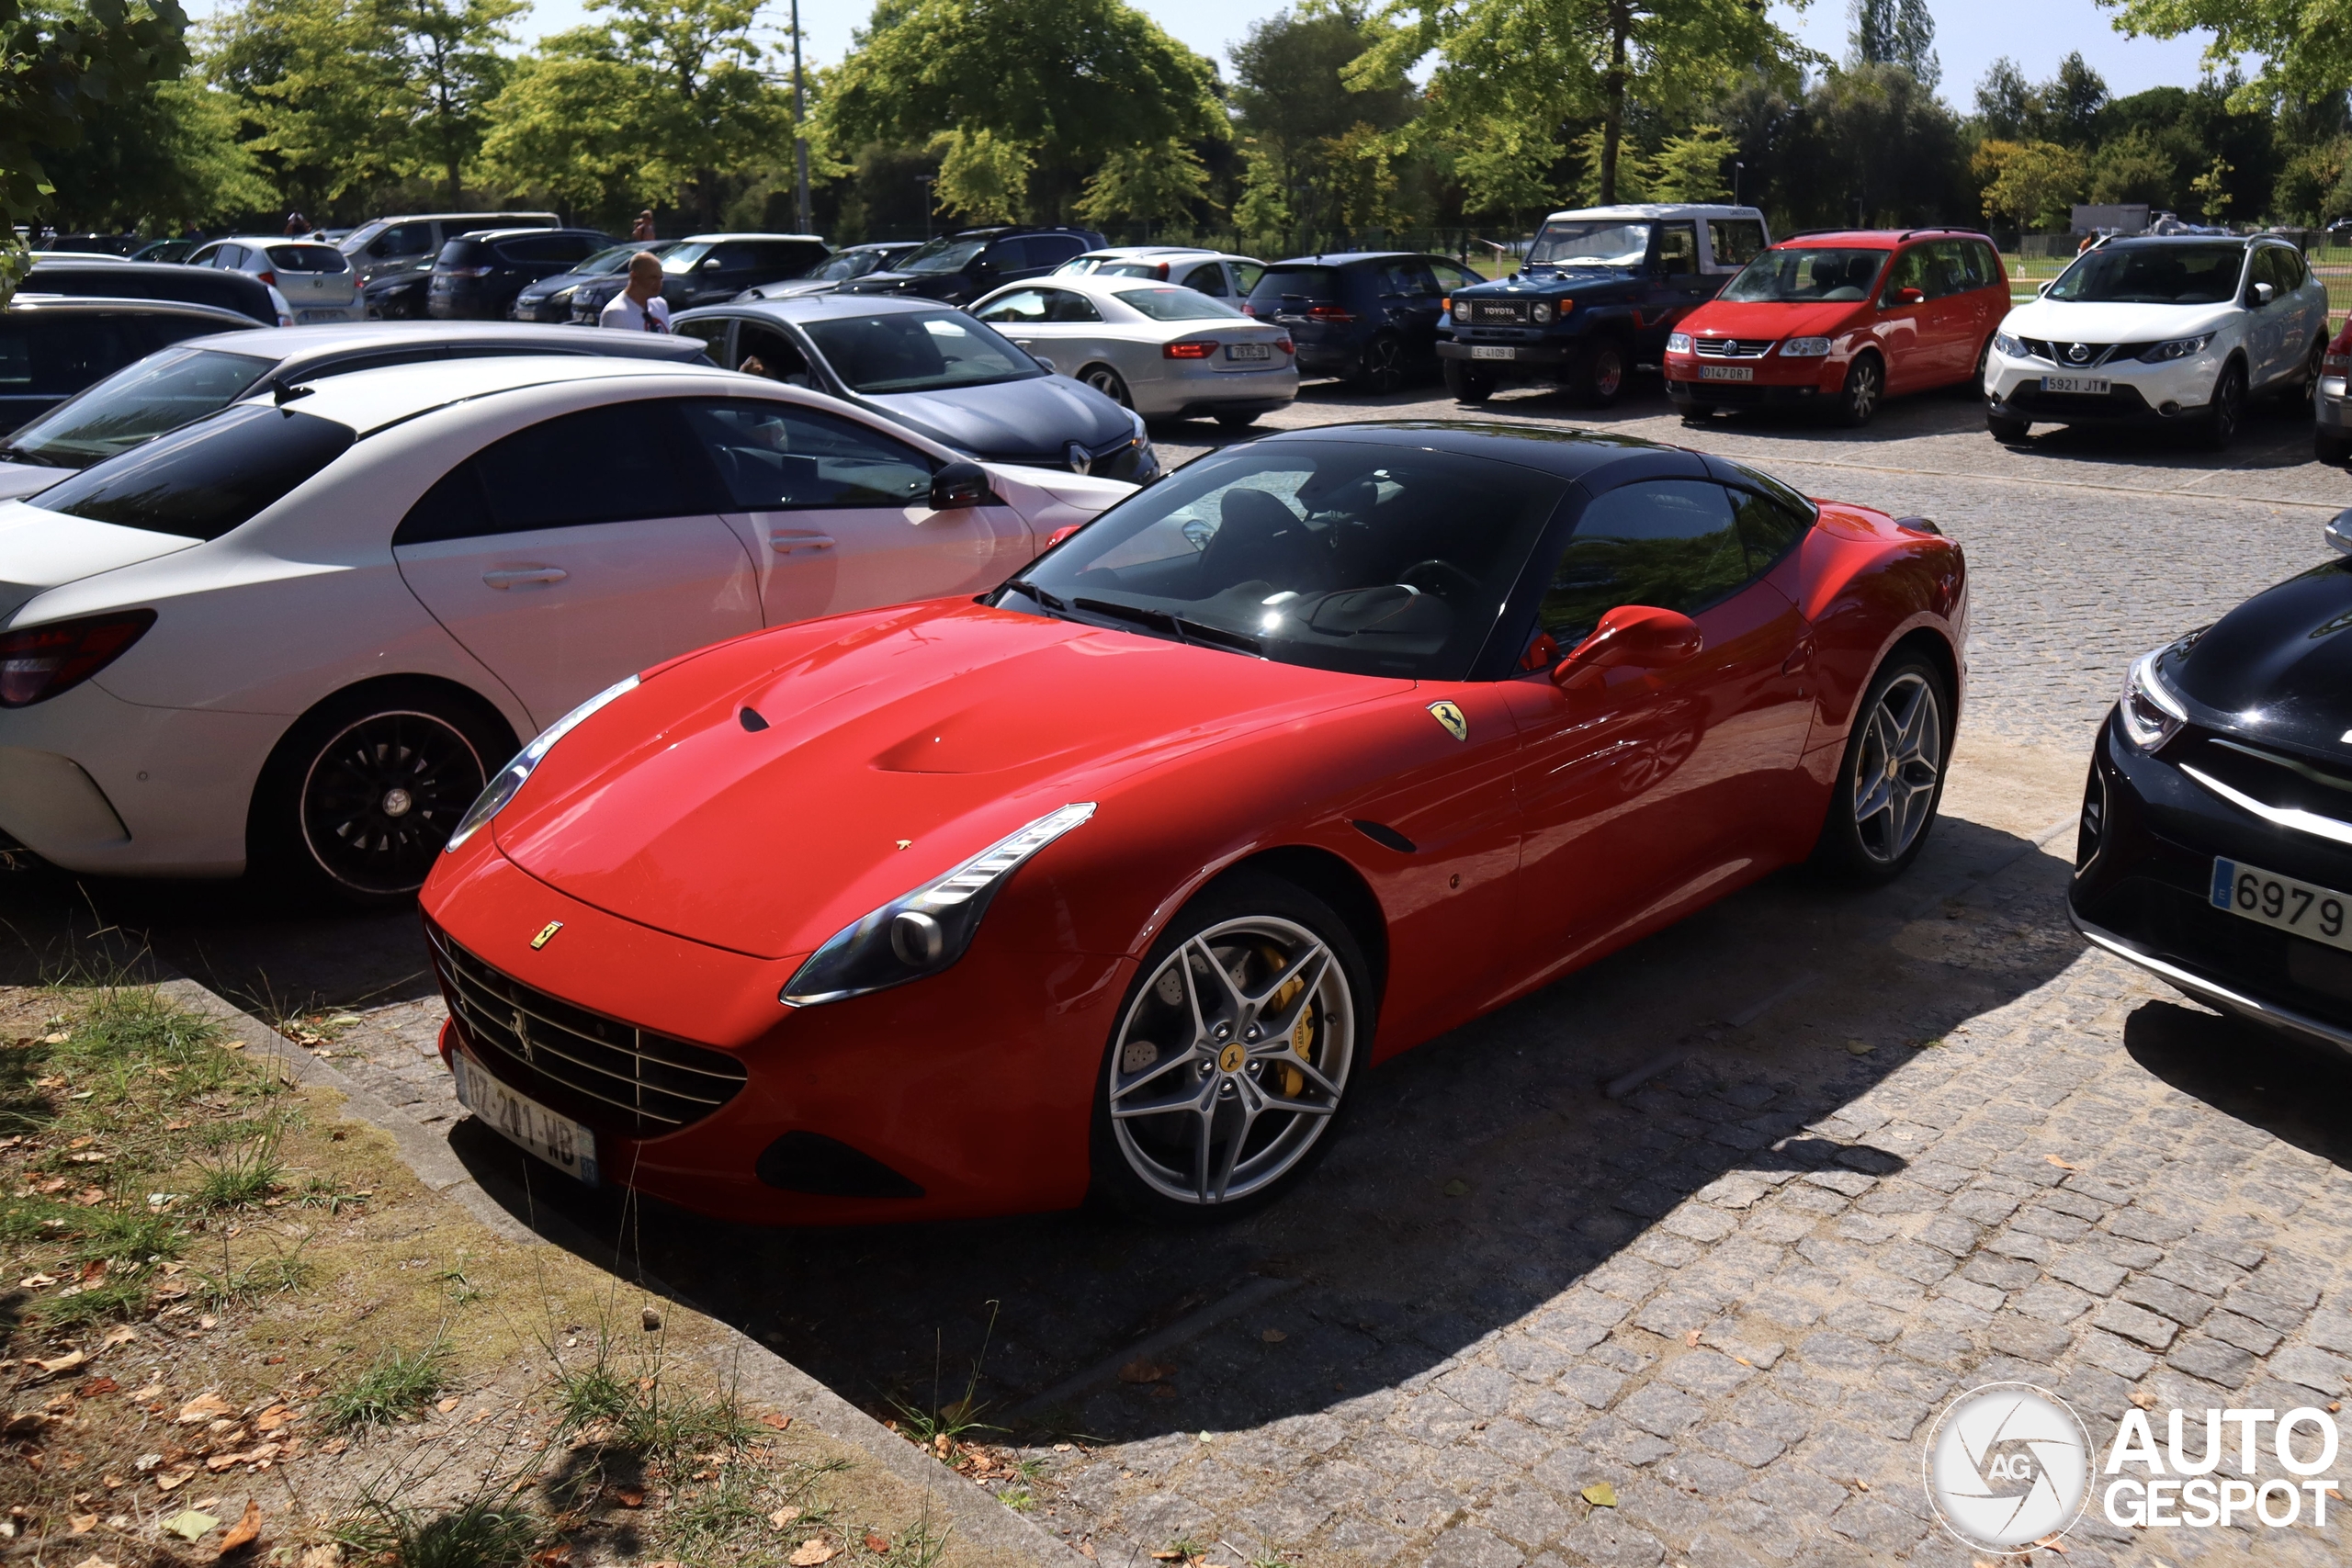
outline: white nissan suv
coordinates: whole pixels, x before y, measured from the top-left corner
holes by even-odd
[[[2306,398],[2317,380],[2326,345],[2327,294],[2296,247],[2279,240],[2181,236],[2113,240],[2082,254],[2034,300],[2010,311],[1993,339],[1983,373],[1989,431],[2002,442],[2023,440],[2035,423],[2176,424],[2193,428],[2205,445],[2219,450],[2234,439],[2248,397],[2271,391]]]

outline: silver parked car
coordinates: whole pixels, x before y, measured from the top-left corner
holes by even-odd
[[[970,311],[1028,352],[1146,418],[1184,418],[1211,414],[1228,427],[1240,428],[1296,399],[1298,384],[1294,342],[1286,328],[1248,318],[1232,306],[1185,287],[1148,277],[1058,275],[1005,286],[976,301]]]
[[[278,290],[297,325],[361,321],[365,316],[358,294],[358,276],[343,252],[334,245],[304,240],[247,236],[224,239],[205,244],[190,256],[186,265],[244,273]]]

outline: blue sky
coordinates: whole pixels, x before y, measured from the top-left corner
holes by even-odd
[[[1943,66],[1942,96],[1964,111],[1971,107],[1973,85],[1995,59],[2006,53],[2017,60],[2033,81],[2049,77],[2066,52],[2079,50],[2119,96],[2158,85],[2193,85],[2199,78],[2201,39],[2128,39],[2110,27],[2111,13],[2087,0],[1933,0],[1938,51]],[[1222,62],[1228,44],[1244,37],[1252,23],[1281,11],[1284,0],[1135,0],[1184,42]],[[838,60],[847,48],[852,29],[870,15],[871,0],[802,0],[802,23],[812,63]],[[1800,11],[1782,0],[1771,0],[1775,17],[1812,47],[1833,56],[1843,56],[1849,23],[1845,0],[1815,0]],[[526,39],[575,26],[586,18],[585,0],[539,0],[520,30]],[[781,34],[788,10],[785,0],[768,0],[763,15]],[[208,0],[194,0],[191,11],[211,10]]]

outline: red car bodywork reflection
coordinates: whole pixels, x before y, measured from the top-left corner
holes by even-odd
[[[991,1214],[1074,1206],[1091,1183],[1090,1120],[1120,1006],[1154,938],[1211,877],[1249,860],[1309,887],[1351,923],[1378,976],[1374,1065],[1658,929],[1812,850],[1861,693],[1897,644],[1932,649],[1960,691],[1966,592],[1957,547],[1863,508],[1826,505],[1804,541],[1759,580],[1696,616],[1704,649],[1678,665],[1442,683],[1343,674],[951,600],[763,631],[674,661],[556,746],[504,814],[444,859],[423,900],[443,962],[476,964],[521,1013],[577,1009],[628,1038],[677,1042],[677,1084],[741,1073],[718,1107],[674,1132],[565,1091],[558,1071],[513,1085],[594,1126],[605,1177],[696,1211],[754,1223],[846,1223]],[[1012,877],[959,962],[927,979],[822,1006],[781,1006],[783,986],[832,933],[1044,814],[1081,800],[1099,809]],[[801,1133],[844,1146],[899,1179],[897,1196],[782,1190],[761,1178],[763,1154]],[[444,1029],[444,1052],[472,1048],[461,1021]],[[1430,712],[1455,704],[1464,739]]]

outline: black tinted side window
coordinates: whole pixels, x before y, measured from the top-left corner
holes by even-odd
[[[395,532],[394,545],[613,522],[649,520],[718,511],[706,462],[684,443],[673,403],[642,402],[594,409],[557,417],[504,437],[460,464],[414,505]]]
[[[276,407],[241,406],[173,432],[75,475],[39,495],[34,503],[46,510],[125,526],[209,540],[220,536],[252,517],[327,466],[353,444],[355,433],[342,423]]]
[[[1541,623],[1565,650],[1588,636],[1608,610],[1638,604],[1692,615],[1742,587],[1751,574],[1727,493],[1711,481],[1668,480],[1630,485],[1605,493],[1586,506],[1542,601]]]
[[[1735,512],[1736,525],[1751,574],[1759,574],[1780,560],[1808,531],[1810,524],[1762,494],[1735,489],[1728,491]]]
[[[39,392],[75,392],[138,358],[145,352],[130,319],[62,316],[35,322],[32,335],[34,387]]]
[[[715,464],[735,507],[751,510],[859,507],[901,507],[928,497],[933,468],[921,452],[849,419],[783,404],[761,402],[702,402],[684,405],[688,423]]]

